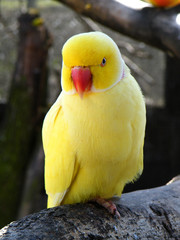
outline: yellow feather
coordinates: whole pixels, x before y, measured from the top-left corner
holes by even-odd
[[[77,93],[73,94],[68,94],[63,90],[60,96],[50,110],[45,118],[43,128],[43,141],[45,153],[45,185],[48,196],[48,207],[53,207],[62,204],[70,204],[79,202],[83,202],[96,197],[110,198],[116,195],[120,196],[126,183],[134,180],[143,171],[143,150],[145,126],[146,119],[145,114],[145,103],[140,89],[136,81],[131,75],[127,66],[124,66],[124,77],[116,84],[107,90],[100,92],[86,92],[82,100]],[[116,52],[117,48],[112,48],[112,40],[101,33],[102,39],[106,39],[106,45],[109,44],[111,49],[109,54],[112,55],[111,51],[115,51],[116,59],[111,57],[112,61],[118,61],[119,56]],[[75,57],[69,49],[68,44],[64,46],[68,51],[64,51],[65,57],[68,61],[73,63],[71,56]],[[116,79],[116,74],[112,74],[112,79],[100,79],[101,82],[108,81],[112,84]],[[70,76],[66,72],[62,81],[69,81]],[[85,46],[88,52],[95,43],[91,37],[92,45]],[[111,71],[113,62],[108,65],[106,71]],[[97,49],[95,52],[100,56],[102,51]],[[91,53],[91,56],[87,55],[86,58],[90,57],[92,65],[93,57]],[[98,86],[104,88],[104,84]],[[78,37],[76,36],[77,45],[78,43]],[[97,73],[95,69],[93,76]],[[81,53],[81,43],[79,46]],[[102,74],[100,77],[107,76]]]

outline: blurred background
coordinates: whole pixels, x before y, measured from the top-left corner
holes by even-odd
[[[44,189],[44,157],[41,138],[41,132],[43,119],[46,113],[61,91],[60,81],[61,67],[61,49],[65,41],[74,34],[90,31],[101,31],[106,33],[114,39],[120,49],[126,64],[130,67],[132,74],[141,86],[147,104],[147,123],[144,153],[145,157],[144,164],[144,171],[140,179],[134,184],[128,184],[125,188],[124,192],[150,188],[160,186],[165,184],[180,172],[180,118],[179,103],[175,104],[173,113],[166,109],[166,100],[167,82],[170,77],[168,68],[174,60],[180,69],[179,59],[167,56],[167,53],[118,33],[86,17],[80,15],[59,2],[51,0],[0,0],[0,7],[0,227],[16,219],[40,210],[46,208],[46,197]],[[180,73],[177,66],[177,73],[180,81]]]

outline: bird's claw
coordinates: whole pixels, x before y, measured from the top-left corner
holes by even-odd
[[[92,200],[93,201],[97,203],[107,209],[108,211],[109,212],[114,216],[118,218],[120,218],[120,215],[115,204],[110,200],[106,200],[102,198],[99,197]]]

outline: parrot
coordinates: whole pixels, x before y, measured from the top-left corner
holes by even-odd
[[[124,186],[128,183],[136,180],[142,172],[143,168],[143,149],[145,132],[146,118],[145,100],[141,90],[138,84],[131,74],[129,69],[122,58],[120,51],[118,47],[111,37],[101,32],[93,32],[79,33],[66,41],[62,49],[62,61],[61,82],[62,90],[59,96],[46,115],[43,123],[42,132],[43,145],[45,154],[45,188],[48,196],[47,207],[49,208],[66,204],[84,203],[90,201],[95,202],[106,208],[113,216],[120,216],[116,206],[111,199],[114,196],[121,196]]]
[[[180,4],[180,0],[146,0],[146,2],[148,2],[157,7],[163,7],[168,8],[173,7],[179,4]]]

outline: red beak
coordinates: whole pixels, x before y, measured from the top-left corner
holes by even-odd
[[[90,90],[92,85],[92,75],[90,69],[87,67],[73,67],[71,71],[71,76],[75,87],[77,92],[82,99],[84,92],[86,92]]]

